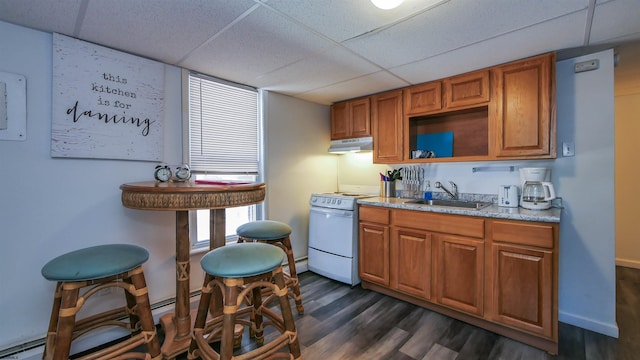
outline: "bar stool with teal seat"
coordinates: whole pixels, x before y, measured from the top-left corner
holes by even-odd
[[[300,359],[301,355],[296,329],[288,297],[288,292],[282,270],[284,253],[276,247],[263,243],[245,243],[231,244],[212,250],[202,257],[201,265],[205,273],[205,278],[194,327],[192,340],[187,359],[201,358],[208,360],[293,358]],[[236,324],[250,327],[250,332],[259,346],[234,358],[234,331]],[[212,308],[212,293],[218,289],[223,293],[223,310],[221,315],[216,316]],[[274,339],[264,344],[264,331],[266,326],[272,326],[276,331]],[[216,352],[208,342],[220,335],[220,353]],[[269,307],[269,303],[277,297],[279,303],[280,313]],[[263,300],[263,288],[269,289],[270,295]],[[288,355],[282,352],[288,346]]]
[[[104,326],[118,326],[129,329],[131,336],[122,341],[87,355],[82,358],[101,359],[121,357],[126,353],[130,358],[155,359],[161,357],[159,341],[153,321],[145,278],[141,267],[149,257],[147,250],[138,246],[126,244],[112,244],[95,246],[74,251],[61,255],[49,261],[41,270],[42,275],[49,280],[57,282],[43,357],[44,360],[68,360],[72,341],[91,331]],[[123,288],[125,294],[126,306],[77,319],[79,311],[87,307],[89,298],[105,288]],[[79,290],[89,288],[81,294]],[[146,351],[140,350],[143,344]]]
[[[237,228],[238,242],[253,241],[268,243],[279,247],[286,253],[288,266],[289,270],[289,274],[285,274],[285,278],[289,292],[289,296],[294,299],[298,314],[302,315],[304,311],[297,273],[295,265],[295,261],[290,239],[292,228],[288,225],[281,222],[270,220],[260,220],[243,224]]]

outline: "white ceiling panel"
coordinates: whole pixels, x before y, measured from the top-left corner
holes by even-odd
[[[390,10],[382,10],[372,6],[370,0],[324,0],[302,1],[280,0],[268,0],[267,5],[300,22],[335,41],[340,42],[397,22],[418,12],[424,11],[449,0],[405,0],[401,6]]]
[[[323,87],[349,79],[356,78],[371,73],[377,72],[382,69],[355,55],[342,47],[335,46],[324,52],[306,58],[291,65],[256,78],[254,82],[256,86],[270,90],[291,93],[302,92]]]
[[[613,41],[625,41],[640,37],[640,0],[614,0],[597,6],[593,18],[592,31],[590,39],[590,44],[598,44]]]
[[[394,73],[403,78],[411,79],[414,84],[442,78],[540,54],[569,47],[573,44],[582,42],[583,36],[579,31],[564,32],[567,28],[583,29],[586,19],[586,11],[576,13],[542,24],[530,27],[498,37],[490,39],[456,50],[454,56],[450,53],[435,56],[425,60],[390,69]]]
[[[0,0],[0,20],[44,31],[59,33],[232,81],[271,90],[323,104],[379,92],[498,64],[548,51],[556,51],[566,57],[582,55],[640,39],[640,0],[447,0],[435,6],[429,0],[405,0],[397,9],[385,11],[376,8],[367,0],[58,0]]]
[[[585,0],[561,1],[549,0],[539,1],[521,0],[515,1],[491,0],[466,2],[462,1],[451,1],[382,32],[347,42],[345,45],[384,67],[392,67],[413,62],[457,49],[488,39],[506,34],[573,12],[585,9]]]
[[[70,35],[73,34],[77,16],[81,9],[81,2],[77,0],[43,1],[41,0],[14,0],[10,1],[4,0],[0,2],[0,20],[4,20],[16,24],[40,30],[49,31],[54,28],[59,32]]]
[[[268,73],[334,46],[334,43],[306,30],[298,25],[288,21],[281,15],[263,7],[256,10],[191,54],[182,64],[187,67],[198,69],[214,69],[213,75],[225,75],[227,79],[252,85],[255,78],[263,74]]]
[[[187,54],[231,23],[242,14],[256,4],[251,0],[218,1],[204,0],[189,0],[189,6],[184,6],[184,2],[171,0],[138,1],[124,0],[111,0],[107,1],[90,1],[80,32],[80,37],[101,44],[135,53],[142,54],[155,59],[162,59],[171,64],[175,64]]]
[[[366,95],[378,93],[393,89],[401,88],[409,85],[386,71],[381,71],[376,73],[370,74],[357,78],[349,80],[322,88],[300,94],[295,96],[303,99],[323,104],[329,104],[336,101],[348,99]]]

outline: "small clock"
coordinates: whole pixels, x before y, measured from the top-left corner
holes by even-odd
[[[155,167],[154,176],[156,180],[162,182],[166,182],[170,180],[172,175],[171,168],[170,170],[169,166],[163,163],[164,164],[160,164]]]
[[[177,181],[185,181],[191,178],[191,172],[189,166],[186,164],[182,164],[182,165],[177,166],[175,175],[177,179]]]

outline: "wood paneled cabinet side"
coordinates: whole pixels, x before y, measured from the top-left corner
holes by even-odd
[[[493,321],[548,338],[557,343],[558,335],[557,323],[558,239],[559,228],[557,224],[539,223],[526,223],[504,220],[493,220],[489,226],[488,248],[490,253],[486,262],[488,272],[487,285],[490,290],[487,299],[487,316]]]
[[[432,291],[432,234],[422,230],[396,227],[392,227],[391,248],[391,288],[425,300],[430,300]]]
[[[362,98],[340,102],[331,105],[331,140],[335,140],[351,138],[371,136],[370,97]]]
[[[390,225],[389,227],[390,215],[388,209],[373,207],[359,206],[359,275],[362,280],[369,281],[388,287],[390,286]]]
[[[396,90],[374,95],[371,99],[373,147],[373,163],[397,163],[403,160],[403,109],[402,90]]]
[[[493,68],[495,83],[495,156],[500,157],[556,157],[555,80],[555,54],[551,53],[507,64]]]
[[[484,308],[484,240],[444,234],[437,234],[435,244],[435,268],[436,290],[436,302],[440,304],[479,316],[483,316]]]

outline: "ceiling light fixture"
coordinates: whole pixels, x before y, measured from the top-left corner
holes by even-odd
[[[372,3],[377,7],[384,10],[389,10],[395,8],[400,5],[403,1],[404,0],[371,0]]]

